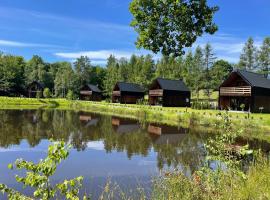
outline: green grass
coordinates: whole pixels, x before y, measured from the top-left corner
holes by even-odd
[[[244,200],[251,199],[249,200],[264,199],[270,199],[270,163],[266,159],[262,159],[256,163],[251,165],[244,179],[232,173],[228,172],[223,172],[215,173],[215,178],[210,182],[210,178],[205,180],[199,178],[199,176],[194,175],[193,177],[189,178],[185,176],[180,172],[167,173],[155,181],[154,186],[153,195],[152,199],[159,200],[167,199],[174,200],[182,199],[185,200],[193,199],[210,200],[227,200],[231,199]]]

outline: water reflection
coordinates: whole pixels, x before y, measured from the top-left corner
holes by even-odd
[[[7,164],[21,157],[28,160],[36,161],[46,156],[46,150],[49,143],[47,139],[62,140],[71,144],[74,148],[71,152],[69,159],[64,162],[60,167],[54,180],[71,178],[82,175],[87,179],[91,178],[97,180],[105,180],[109,177],[117,178],[118,180],[122,180],[122,185],[127,185],[127,179],[134,176],[138,179],[143,180],[148,180],[147,184],[150,188],[149,182],[152,176],[159,172],[159,170],[176,167],[180,169],[188,175],[198,168],[205,159],[205,152],[203,145],[207,135],[203,130],[196,127],[185,128],[181,126],[177,127],[155,124],[142,124],[136,120],[121,118],[114,116],[106,116],[91,113],[60,110],[0,110],[0,161],[1,159],[0,168],[1,178],[0,182],[15,184],[12,173],[6,168]],[[92,185],[88,190],[94,191]]]

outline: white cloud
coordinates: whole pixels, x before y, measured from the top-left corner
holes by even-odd
[[[16,47],[45,47],[43,48],[52,47],[60,47],[60,46],[48,44],[32,43],[19,42],[19,41],[6,40],[0,39],[0,46]]]
[[[101,151],[105,150],[104,149],[104,145],[103,141],[92,141],[87,143],[87,148],[90,149]]]
[[[105,64],[107,59],[110,55],[114,55],[117,59],[124,58],[129,58],[133,55],[131,54],[140,55],[145,55],[150,53],[147,51],[136,51],[138,50],[130,51],[111,50],[99,50],[97,51],[87,51],[73,52],[67,53],[63,52],[55,53],[55,55],[62,58],[71,59],[75,59],[80,57],[81,56],[86,56],[90,58],[93,62],[93,63],[100,64]],[[154,55],[152,59],[156,60],[161,57],[158,55]]]

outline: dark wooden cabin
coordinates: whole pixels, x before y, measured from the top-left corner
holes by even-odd
[[[229,76],[221,85],[219,89],[219,108],[221,109],[242,110],[254,112],[270,112],[270,80],[263,75],[243,70],[234,70]],[[243,106],[240,105],[245,105],[243,110]]]
[[[118,133],[122,134],[133,133],[139,131],[140,127],[140,125],[138,121],[131,119],[122,118],[116,117],[112,117],[112,125],[114,130]]]
[[[149,104],[152,105],[161,105],[167,107],[190,107],[190,101],[191,95],[190,91],[182,80],[172,80],[160,78],[155,79],[149,89]]]
[[[166,144],[179,144],[188,134],[189,130],[188,128],[169,126],[165,125],[153,124],[149,124],[148,129],[148,131],[152,140],[154,143],[159,145]]]
[[[87,84],[81,88],[80,93],[80,100],[93,101],[101,101],[102,99],[102,93],[100,89],[99,90],[98,86],[90,84]]]
[[[140,85],[132,83],[120,82],[118,82],[115,86],[113,90],[112,97],[112,101],[113,103],[130,104],[135,104],[140,100],[144,98],[144,90]]]
[[[28,97],[31,98],[35,98],[37,97],[37,93],[40,93],[40,97],[43,97],[44,86],[43,83],[41,83],[37,81],[34,81],[28,85],[27,88]]]

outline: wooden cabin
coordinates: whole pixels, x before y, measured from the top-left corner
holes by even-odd
[[[143,99],[144,97],[144,90],[140,85],[132,83],[120,82],[118,82],[115,86],[113,90],[112,97],[112,101],[113,103],[130,104],[136,104],[138,101]]]
[[[91,101],[101,101],[102,99],[102,93],[100,89],[99,90],[98,86],[90,84],[87,84],[81,88],[80,91],[80,100]]]
[[[221,85],[219,88],[219,109],[236,110],[241,110],[253,112],[270,112],[270,80],[263,75],[243,70],[234,70],[229,76]]]
[[[44,86],[43,83],[41,83],[37,81],[34,81],[28,85],[27,88],[28,97],[31,98],[37,98],[37,94],[40,93],[40,97],[43,97]]]
[[[148,129],[148,131],[152,140],[154,143],[159,145],[164,144],[177,144],[179,143],[186,137],[189,130],[188,128],[169,126],[165,125],[153,124],[149,124]]]
[[[155,79],[150,87],[149,92],[149,104],[152,105],[161,105],[167,107],[190,107],[190,101],[191,95],[190,91],[182,80],[172,80],[168,79],[158,78],[156,79]]]
[[[138,121],[130,119],[116,117],[112,117],[112,124],[113,128],[116,132],[122,134],[133,133],[140,130],[140,125]]]
[[[85,127],[97,126],[98,122],[99,122],[100,118],[98,115],[87,113],[82,113],[84,112],[80,113],[79,118],[80,121],[84,126]]]

